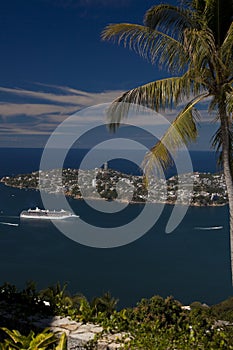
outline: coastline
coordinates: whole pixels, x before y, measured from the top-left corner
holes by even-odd
[[[174,203],[173,201],[150,201],[146,200],[142,201],[131,201],[133,200],[128,201],[127,199],[118,199],[116,198],[109,201],[115,201],[119,203],[124,203],[132,205],[137,204],[156,204],[177,205],[183,206],[200,207],[220,207],[228,205],[228,201],[224,203],[218,203],[204,204],[195,202],[185,203],[177,203],[174,199]],[[84,198],[79,196],[74,196],[68,193],[64,193],[66,197],[71,198],[75,200],[81,200],[85,201],[85,198],[89,200],[98,201],[108,201],[107,199],[99,197],[86,197]],[[1,179],[0,182],[9,187],[16,188],[22,190],[30,189],[31,190],[39,191],[40,190],[36,187],[25,187],[14,185],[7,184],[6,182]],[[62,193],[57,193],[58,195]]]

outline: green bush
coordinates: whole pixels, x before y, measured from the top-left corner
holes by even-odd
[[[64,332],[58,342],[58,340],[54,333],[47,331],[49,330],[44,330],[43,332],[36,334],[32,331],[26,336],[21,334],[19,331],[15,330],[11,331],[4,327],[1,328],[8,336],[0,346],[1,350],[46,350],[52,349],[57,350],[67,350],[67,345],[66,336]]]
[[[4,284],[0,289],[0,320],[2,328],[7,335],[1,332],[0,336],[3,341],[0,345],[0,349],[4,350],[21,349],[65,349],[65,339],[61,340],[63,348],[58,347],[52,334],[47,331],[40,333],[26,318],[35,314],[39,317],[49,315],[68,316],[77,321],[85,323],[90,322],[101,325],[104,333],[124,333],[127,340],[123,345],[125,349],[150,350],[229,350],[233,349],[233,327],[217,321],[222,319],[233,323],[233,297],[211,307],[195,302],[191,304],[191,310],[184,310],[181,303],[177,301],[172,297],[163,298],[159,296],[154,296],[149,299],[143,299],[134,307],[116,311],[117,300],[108,292],[99,297],[94,298],[90,301],[81,294],[69,295],[66,284],[62,286],[58,283],[37,293],[34,283],[30,282],[21,292],[14,285]],[[41,342],[48,347],[32,347],[33,344]],[[4,310],[11,315],[11,319],[4,317]],[[94,349],[96,341],[88,347]],[[9,331],[13,327],[18,331]],[[103,335],[99,334],[97,338]]]
[[[231,297],[223,301],[218,304],[212,306],[211,309],[212,312],[215,317],[216,318],[220,318],[218,319],[225,320],[231,322],[233,322],[233,297]]]

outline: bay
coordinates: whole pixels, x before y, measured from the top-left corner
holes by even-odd
[[[80,292],[90,298],[109,290],[119,301],[120,307],[133,305],[143,297],[150,297],[156,293],[163,296],[172,295],[185,304],[198,300],[208,304],[212,304],[224,299],[233,294],[230,275],[230,256],[228,228],[228,207],[190,207],[183,221],[173,233],[165,234],[165,227],[173,206],[166,205],[157,223],[144,235],[133,243],[120,247],[108,249],[93,248],[82,245],[66,237],[49,222],[39,222],[23,223],[19,221],[19,214],[23,209],[42,205],[39,191],[14,189],[1,184],[0,219],[0,285],[6,281],[16,284],[19,288],[23,288],[27,280],[35,280],[39,289],[46,287],[57,282],[68,283],[68,289],[73,293]],[[126,209],[118,214],[99,214],[82,201],[69,199],[70,204],[80,217],[97,225],[107,227],[113,227],[126,222],[137,216],[142,209],[142,205],[138,204],[129,205]],[[38,169],[38,163],[41,154],[41,150],[24,150],[2,149],[2,159],[1,176],[27,172]],[[199,229],[216,226],[223,227],[217,230],[212,229],[206,230]],[[206,160],[207,155],[200,154],[207,165],[212,162]]]

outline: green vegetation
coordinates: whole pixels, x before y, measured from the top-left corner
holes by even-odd
[[[67,345],[66,336],[64,332],[59,341],[55,334],[46,330],[36,335],[32,330],[27,336],[21,334],[19,331],[15,330],[11,331],[4,327],[0,328],[10,337],[8,339],[7,337],[1,345],[1,350],[12,350],[16,349],[29,350],[47,350],[51,349],[58,350],[67,350]],[[59,343],[56,345],[54,344]]]
[[[154,296],[149,299],[143,299],[134,307],[116,310],[117,300],[109,293],[105,293],[100,297],[96,297],[90,301],[80,294],[70,295],[66,289],[66,285],[62,286],[58,283],[41,291],[37,292],[34,283],[30,282],[21,292],[14,285],[6,284],[0,287],[0,349],[4,350],[23,349],[45,350],[49,349],[66,350],[66,338],[64,334],[59,339],[51,331],[38,329],[33,323],[30,316],[35,316],[39,319],[48,316],[68,316],[72,319],[84,323],[89,322],[103,327],[103,331],[97,335],[95,340],[88,343],[88,349],[96,349],[97,340],[107,334],[122,333],[122,349],[165,350],[215,350],[219,349],[228,350],[233,349],[233,297],[218,304],[210,307],[197,302],[192,303],[190,311],[183,307],[181,303],[171,297],[163,298],[159,296]]]

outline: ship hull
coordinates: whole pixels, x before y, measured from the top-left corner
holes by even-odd
[[[22,214],[21,213],[20,218],[25,219],[35,219],[50,220],[48,219],[53,220],[53,219],[57,220],[60,220],[69,218],[73,217],[77,217],[79,216],[72,215],[56,216],[44,216],[32,215]]]
[[[22,211],[20,215],[20,219],[30,219],[49,220],[60,220],[77,217],[79,216],[77,216],[68,211],[63,210],[59,211],[56,211],[42,210],[38,208],[34,209],[36,210],[30,209],[27,211]]]

